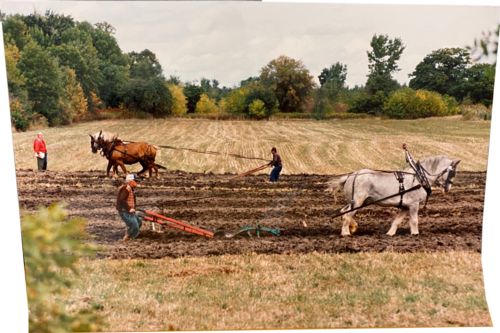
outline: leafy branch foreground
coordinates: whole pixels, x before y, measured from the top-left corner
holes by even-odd
[[[471,252],[421,253],[384,253],[277,255],[256,255],[172,258],[152,260],[84,260],[78,268],[86,273],[72,291],[70,299],[73,307],[93,305],[107,320],[111,331],[206,330],[340,328],[492,326],[484,294],[480,254]]]
[[[57,333],[98,331],[102,323],[101,317],[97,314],[92,307],[84,307],[73,313],[64,307],[63,303],[75,281],[79,278],[78,259],[90,256],[96,251],[94,246],[83,241],[85,221],[78,218],[68,219],[68,213],[62,206],[54,204],[47,208],[41,208],[38,213],[22,216],[22,229],[23,251],[29,312],[29,332],[44,332]]]

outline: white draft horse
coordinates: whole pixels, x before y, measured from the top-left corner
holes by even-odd
[[[412,191],[383,200],[385,198],[401,192],[402,188],[409,189],[419,184],[418,178],[413,168],[409,167],[403,171],[399,171],[399,181],[397,172],[389,172],[364,169],[339,177],[335,177],[328,182],[329,188],[335,198],[335,193],[343,189],[345,199],[351,202],[341,209],[341,213],[371,202],[381,200],[377,205],[389,207],[398,207],[399,211],[386,235],[394,236],[399,225],[408,214],[410,218],[410,230],[412,235],[419,235],[418,218],[419,204],[427,200],[427,191],[422,187]],[[440,186],[447,192],[451,189],[456,172],[456,168],[461,160],[453,160],[445,156],[434,156],[422,159],[420,163],[431,186]],[[357,230],[357,224],[353,217],[357,213],[357,209],[342,215],[343,222],[340,236],[349,236]]]

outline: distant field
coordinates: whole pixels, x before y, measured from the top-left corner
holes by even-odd
[[[71,126],[43,130],[48,146],[49,169],[63,171],[106,169],[107,162],[105,158],[91,153],[89,134],[97,132],[101,129],[117,133],[122,139],[133,141],[145,141],[154,144],[217,151],[226,154],[237,154],[271,159],[270,148],[276,146],[284,161],[283,173],[336,174],[363,168],[398,169],[405,165],[401,144],[406,141],[415,159],[430,155],[444,154],[461,159],[460,170],[486,171],[490,128],[490,121],[464,121],[459,118],[433,119],[396,121],[367,119],[318,121],[310,120],[240,121],[221,121],[198,119],[122,120],[111,120],[83,123]],[[162,149],[156,161],[171,170],[182,170],[191,172],[237,173],[259,166],[265,161],[238,159],[225,155],[207,155],[181,150]],[[27,169],[36,167],[31,145],[37,131],[13,134],[17,169]],[[131,169],[139,170],[138,164]]]

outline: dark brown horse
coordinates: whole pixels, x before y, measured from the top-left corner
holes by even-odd
[[[126,175],[127,171],[125,164],[129,164],[141,163],[142,169],[138,174],[142,174],[147,171],[149,171],[149,176],[152,177],[152,171],[154,170],[157,177],[159,168],[165,169],[164,167],[155,163],[155,160],[158,149],[156,146],[148,144],[144,142],[130,142],[126,143],[121,140],[115,135],[111,135],[102,131],[97,134],[91,135],[91,146],[92,152],[97,153],[97,151],[101,150],[101,154],[108,159],[108,164],[106,174],[109,178],[109,173],[112,166],[113,168],[113,176],[118,173],[118,165]]]

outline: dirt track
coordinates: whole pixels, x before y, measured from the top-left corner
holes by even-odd
[[[434,191],[425,210],[420,212],[419,228],[420,236],[410,236],[407,220],[401,225],[395,237],[385,236],[396,210],[371,206],[360,210],[356,216],[360,227],[353,237],[340,238],[341,217],[331,219],[336,208],[342,206],[344,202],[333,203],[331,196],[325,192],[326,182],[330,177],[325,175],[283,175],[277,184],[268,184],[264,175],[230,180],[231,175],[195,174],[179,172],[163,172],[160,179],[144,179],[137,191],[139,208],[155,210],[162,214],[211,230],[234,232],[245,226],[258,224],[269,227],[281,229],[281,236],[263,235],[259,237],[237,236],[233,238],[219,236],[209,239],[172,230],[152,231],[149,223],[144,223],[139,239],[127,242],[120,241],[126,228],[114,209],[117,188],[122,181],[105,178],[104,171],[74,172],[48,172],[41,174],[28,170],[17,170],[18,190],[21,209],[32,211],[40,205],[47,205],[56,201],[65,201],[72,216],[82,216],[88,220],[88,231],[97,243],[103,246],[100,257],[123,258],[150,258],[254,253],[280,253],[386,251],[406,252],[460,250],[481,251],[482,221],[486,173],[458,172],[454,187],[449,194],[443,195],[439,189]],[[214,196],[203,200],[191,201],[180,201],[205,196]]]

